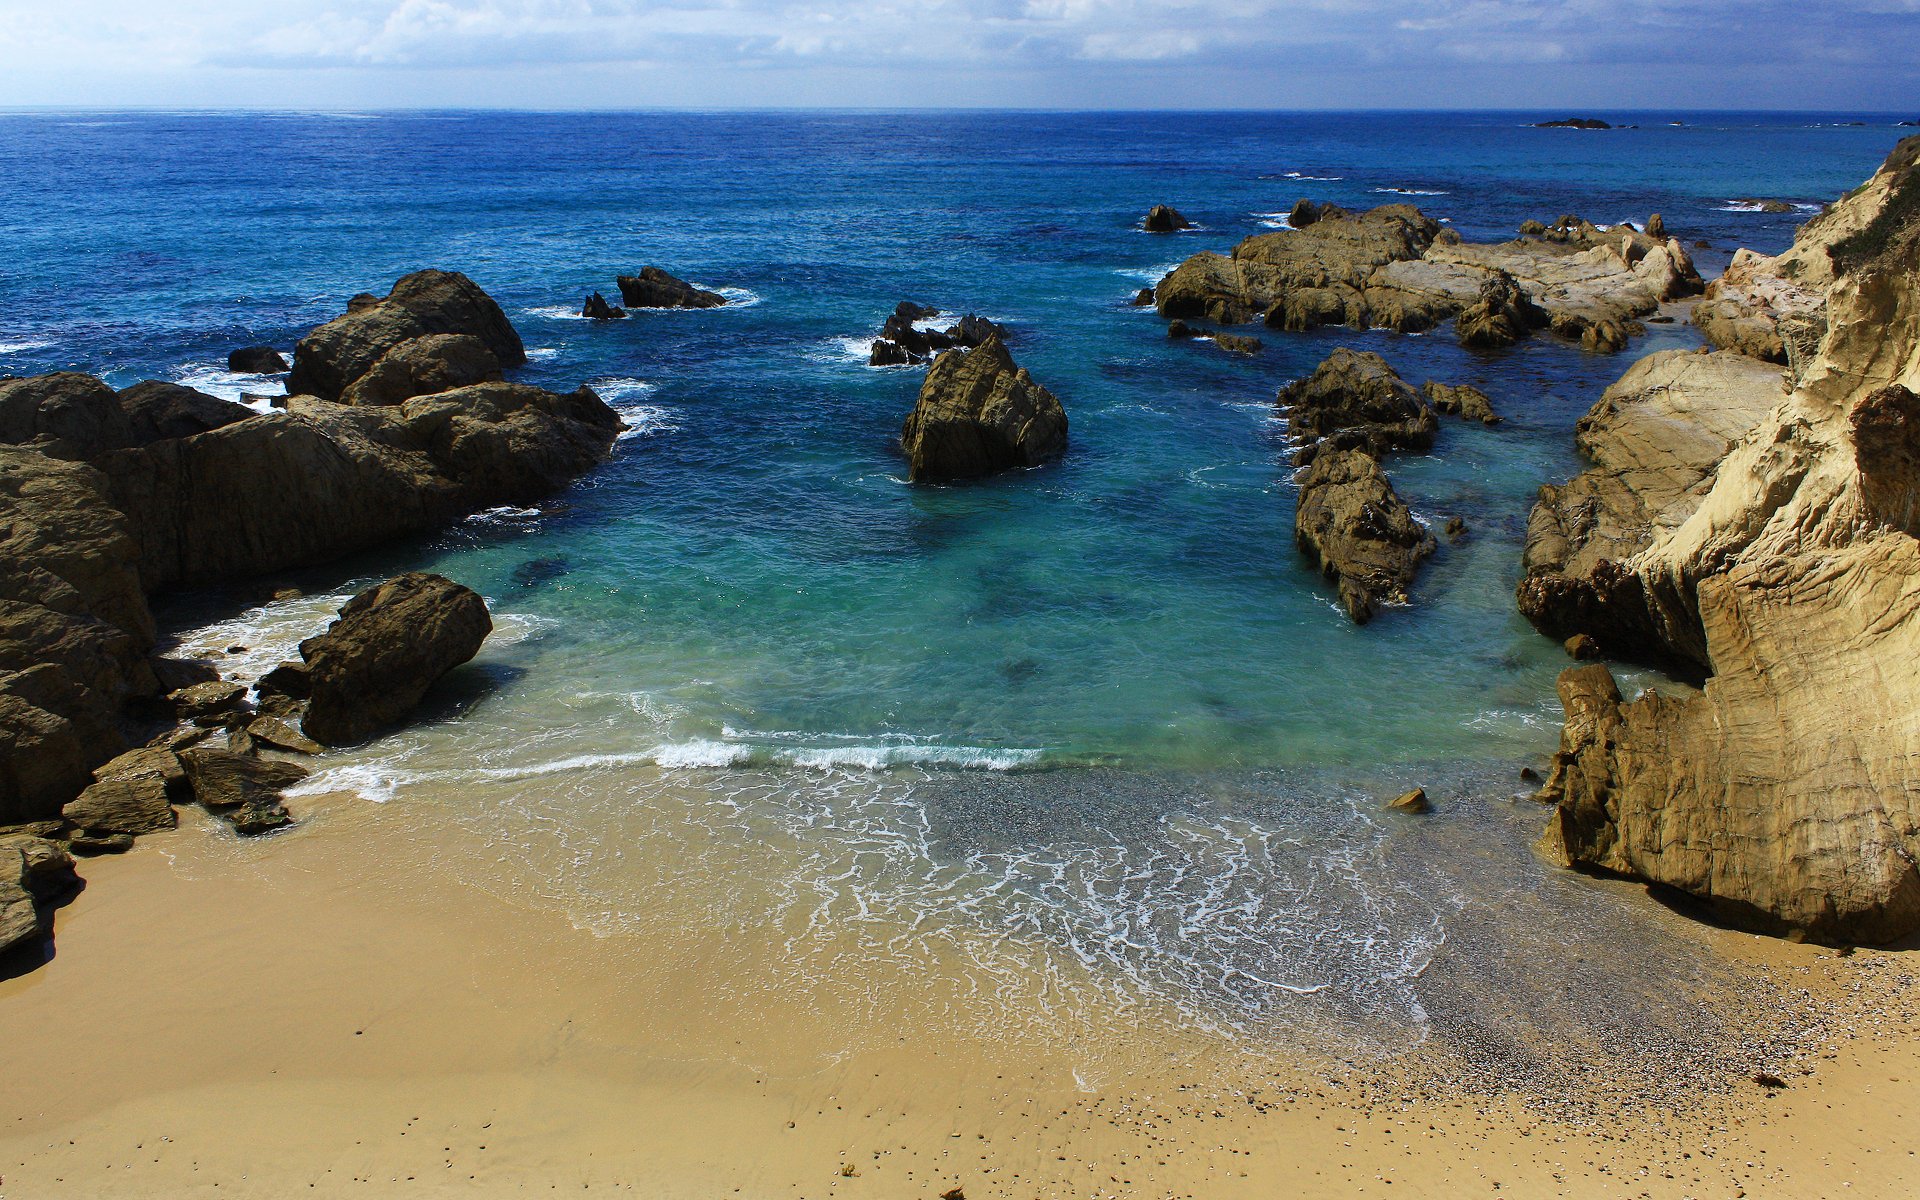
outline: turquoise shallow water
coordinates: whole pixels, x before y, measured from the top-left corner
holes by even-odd
[[[428,565],[486,593],[502,631],[441,698],[432,723],[329,761],[319,785],[452,806],[507,838],[553,837],[521,848],[550,895],[588,922],[631,920],[645,905],[643,847],[679,844],[666,827],[632,828],[633,811],[686,790],[712,799],[736,836],[782,846],[787,879],[839,879],[855,912],[914,924],[965,913],[1031,950],[1182,1004],[1268,1015],[1288,997],[1338,995],[1415,1025],[1431,1007],[1381,981],[1418,978],[1474,896],[1435,900],[1372,848],[1388,833],[1370,814],[1380,789],[1454,779],[1463,811],[1494,768],[1552,749],[1562,653],[1518,619],[1511,602],[1527,505],[1539,483],[1575,472],[1571,424],[1639,352],[1698,343],[1686,326],[1658,326],[1626,356],[1596,358],[1545,340],[1481,356],[1440,335],[1274,334],[1250,361],[1168,339],[1127,297],[1185,256],[1265,229],[1301,195],[1359,206],[1408,198],[1475,239],[1573,211],[1604,222],[1660,212],[1712,271],[1737,244],[1780,249],[1796,220],[1740,210],[1739,197],[1779,196],[1813,205],[1863,180],[1898,137],[1888,120],[1848,129],[1829,116],[1640,115],[1640,129],[1598,134],[1527,129],[1523,115],[985,114],[302,115],[0,114],[0,164],[15,183],[0,207],[0,373],[93,370],[120,384],[169,377],[232,394],[270,384],[220,370],[226,349],[261,339],[281,345],[407,269],[461,268],[500,298],[534,355],[523,377],[559,388],[590,380],[634,425],[608,465],[540,510],[487,514],[439,538],[309,574],[314,599],[249,611],[231,596],[185,597],[176,621],[236,618],[187,638],[243,667],[271,662],[360,581],[403,565]],[[1293,490],[1273,394],[1340,344],[1379,350],[1408,378],[1477,384],[1508,418],[1497,430],[1448,422],[1433,453],[1393,461],[1395,483],[1423,518],[1465,517],[1471,538],[1440,549],[1406,608],[1354,629],[1292,547]],[[1013,329],[1012,351],[1068,408],[1072,448],[1058,464],[961,487],[909,488],[895,442],[920,372],[865,367],[865,342],[899,299],[985,314]],[[733,306],[596,325],[573,318],[582,295],[650,262],[730,292]],[[1499,819],[1468,839],[1501,848],[1512,887],[1538,886],[1520,845],[1533,819]],[[1201,227],[1162,237],[1135,228],[1153,202],[1175,203]],[[969,803],[981,767],[1000,771],[1021,802]],[[868,835],[901,856],[888,873],[862,867]],[[1162,923],[1181,896],[1238,898]],[[1082,820],[1088,791],[1126,798],[1099,820]],[[1089,951],[1076,931],[1121,931]]]

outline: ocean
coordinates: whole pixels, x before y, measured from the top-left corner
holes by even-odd
[[[419,726],[322,760],[304,791],[417,807],[491,837],[526,902],[557,905],[586,928],[673,937],[661,913],[765,932],[786,983],[935,960],[979,973],[981,1020],[1005,1020],[1017,991],[1062,1021],[1080,1005],[1231,1031],[1340,1023],[1390,1047],[1466,1021],[1520,1045],[1528,996],[1501,966],[1598,929],[1649,946],[1647,1004],[1667,980],[1716,971],[1644,897],[1545,868],[1526,849],[1542,823],[1516,773],[1555,748],[1562,650],[1519,618],[1512,602],[1527,511],[1537,487],[1578,471],[1571,426],[1638,354],[1701,344],[1687,325],[1656,325],[1624,355],[1599,358],[1544,338],[1488,355],[1435,334],[1265,331],[1252,359],[1176,341],[1129,297],[1189,255],[1271,229],[1302,196],[1358,208],[1406,200],[1477,241],[1571,212],[1604,224],[1659,213],[1712,275],[1738,246],[1779,251],[1800,219],[1868,176],[1900,134],[1889,116],[1598,113],[1638,127],[1592,133],[1527,127],[1556,113],[11,113],[0,114],[0,375],[81,369],[121,386],[158,377],[239,399],[278,385],[224,370],[228,349],[264,341],[288,351],[305,330],[422,266],[465,271],[500,300],[531,352],[520,378],[559,390],[589,382],[630,423],[607,465],[545,505],[482,514],[439,537],[297,574],[305,598],[264,604],[257,588],[168,598],[159,609],[179,645],[251,678],[317,629],[356,587],[408,566],[440,571],[486,594],[498,630],[479,660],[446,682]],[[1495,428],[1448,420],[1432,453],[1388,462],[1396,486],[1426,522],[1464,517],[1470,536],[1441,546],[1404,607],[1356,629],[1293,546],[1294,484],[1274,393],[1341,345],[1380,351],[1406,378],[1480,386],[1506,419]],[[896,441],[923,371],[865,366],[870,338],[902,299],[1007,325],[1012,353],[1068,410],[1071,448],[1057,464],[952,487],[909,487]],[[725,308],[581,321],[581,298],[650,263],[725,293]],[[1422,784],[1439,804],[1424,822],[1380,814],[1381,799]],[[1156,202],[1178,206],[1196,228],[1150,236],[1138,220]],[[1790,216],[1755,212],[1754,197],[1800,204]],[[1462,1002],[1500,994],[1502,1019]],[[1627,686],[1680,686],[1629,668]]]

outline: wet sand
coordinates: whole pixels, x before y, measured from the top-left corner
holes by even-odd
[[[936,1197],[958,1186],[967,1197],[1580,1196],[1906,1196],[1919,1169],[1920,1048],[1905,955],[1823,950],[1715,930],[1701,932],[1726,959],[1778,980],[1780,1004],[1805,1012],[1821,1033],[1770,1088],[1748,1078],[1639,1080],[1627,1073],[1545,1097],[1482,1088],[1470,1049],[1445,1045],[1349,1063],[1343,1047],[1225,1046],[1216,1035],[1170,1028],[1136,1039],[1096,1014],[1083,1021],[982,1028],[939,961],[879,982],[735,987],[736,963],[755,960],[777,976],[778,931],[736,927],[668,943],[639,934],[584,932],[552,906],[515,900],[513,851],[409,808],[339,797],[307,802],[308,824],[294,834],[247,845],[217,835],[196,813],[122,857],[85,863],[89,887],[57,915],[57,956],[43,967],[0,980],[0,1197],[84,1196],[497,1195],[589,1191],[668,1197]],[[496,865],[500,888],[475,886],[474,864]]]

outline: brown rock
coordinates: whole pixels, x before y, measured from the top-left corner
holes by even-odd
[[[350,308],[349,313],[315,329],[296,346],[288,393],[334,400],[392,349],[408,340],[431,334],[469,334],[479,338],[504,368],[525,364],[524,344],[495,301],[461,273],[427,270],[404,276],[383,300]]]
[[[0,834],[0,955],[17,946],[31,944],[45,937],[52,930],[44,906],[78,886],[72,857],[58,845],[43,838],[19,834]]]
[[[309,772],[295,764],[249,756],[214,747],[198,746],[184,752],[181,756],[195,801],[212,812],[253,804],[278,803],[281,790],[306,778]]]
[[[1162,204],[1153,206],[1143,221],[1143,228],[1149,233],[1168,233],[1190,228],[1192,223],[1178,211],[1170,206]]]
[[[269,374],[283,373],[290,369],[287,361],[273,346],[257,345],[241,348],[230,352],[227,361],[228,370],[236,373]]]
[[[109,451],[135,445],[134,429],[113,390],[91,376],[68,372],[20,379],[0,380],[0,443],[31,446],[52,458],[87,461]]]
[[[1456,337],[1463,346],[1478,349],[1500,348],[1514,344],[1548,322],[1546,315],[1505,270],[1494,270],[1482,281],[1477,298],[1460,312],[1456,320]]]
[[[1433,408],[1378,355],[1339,347],[1307,377],[1288,384],[1278,395],[1277,404],[1288,411],[1290,430],[1302,441],[1317,440],[1338,433],[1350,434],[1342,444],[1363,446],[1377,456],[1390,450],[1426,450],[1431,448],[1439,424]],[[1309,446],[1300,461],[1312,459]]]
[[[1386,806],[1388,810],[1411,814],[1423,814],[1431,811],[1431,804],[1423,788],[1415,788],[1390,801]]]
[[[353,405],[395,405],[418,396],[432,395],[502,378],[501,364],[480,338],[465,334],[433,334],[407,340],[389,350],[341,394],[341,403]]]
[[[1566,639],[1563,645],[1564,651],[1573,659],[1582,661],[1596,659],[1602,656],[1600,647],[1597,641],[1587,634],[1581,633]]]
[[[1242,355],[1252,355],[1261,352],[1264,346],[1258,338],[1221,333],[1212,335],[1212,341],[1217,348],[1225,352]]]
[[[256,742],[278,749],[307,754],[319,754],[325,748],[285,722],[272,716],[262,716],[246,725],[246,733]]]
[[[118,400],[129,419],[134,444],[143,445],[166,439],[187,437],[255,416],[249,408],[176,384],[158,381],[147,381],[119,391]]]
[[[977,476],[1011,468],[1035,466],[1063,452],[1067,443],[1068,419],[1058,400],[1016,365],[997,334],[975,349],[944,351],[935,361],[903,429],[902,441],[912,482],[943,481]]]
[[[322,745],[354,744],[403,719],[442,675],[473,657],[492,628],[484,600],[477,593],[440,576],[412,571],[354,596],[327,631],[300,644],[310,674],[311,698],[302,721],[302,732]]]
[[[1491,425],[1500,423],[1502,419],[1493,409],[1490,398],[1478,389],[1465,385],[1447,385],[1430,382],[1423,386],[1422,393],[1437,412],[1446,415],[1453,415]]]
[[[1327,578],[1335,582],[1342,605],[1355,624],[1369,621],[1380,603],[1404,603],[1418,564],[1433,553],[1435,544],[1392,487],[1376,459],[1358,449],[1332,449],[1318,454],[1301,478],[1296,518],[1296,538],[1299,548]]]
[[[168,696],[178,718],[205,726],[218,726],[245,711],[247,688],[243,685],[226,680],[194,685]]]
[[[90,785],[62,809],[62,814],[73,826],[95,834],[119,833],[137,835],[175,827],[177,819],[170,802],[166,781],[155,775],[137,775],[123,778],[111,778]]]

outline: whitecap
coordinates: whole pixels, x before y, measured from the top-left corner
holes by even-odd
[[[724,297],[728,302],[725,308],[743,308],[755,306],[763,302],[763,297],[748,289],[738,287],[723,286],[708,289]]]
[[[605,400],[612,403],[651,394],[657,389],[657,385],[645,380],[629,377],[601,377],[588,380],[586,384]]]
[[[639,404],[617,407],[616,411],[628,427],[617,435],[617,440],[626,440],[678,431],[681,427],[675,419],[675,413],[670,409],[656,405]]]
[[[563,305],[553,305],[527,308],[522,310],[524,315],[556,320],[590,320],[577,309]]]
[[[1449,195],[1449,191],[1398,187],[1378,187],[1371,189],[1374,193],[1429,197]]]
[[[12,354],[23,353],[48,348],[54,346],[55,342],[51,340],[20,340],[22,341],[0,342],[0,354]]]
[[[1141,268],[1118,268],[1115,273],[1125,278],[1139,280],[1149,284],[1156,284],[1180,266],[1182,262],[1177,261],[1158,266]]]
[[[284,376],[229,371],[221,364],[189,364],[175,371],[174,382],[214,396],[247,406],[257,412],[274,411],[270,400],[264,398],[287,395]],[[247,396],[264,397],[247,400]]]
[[[479,511],[468,516],[464,523],[472,525],[511,525],[538,521],[545,514],[538,508],[503,505]]]
[[[1272,213],[1255,213],[1251,215],[1262,225],[1269,228],[1281,230],[1290,230],[1294,229],[1290,222],[1290,214],[1283,212],[1274,212]]]
[[[559,357],[560,349],[551,347],[542,347],[526,350],[526,356],[529,361],[540,362],[550,361]]]
[[[1284,173],[1282,177],[1292,180],[1303,182],[1329,182],[1340,181],[1343,177],[1309,175],[1298,171],[1290,171]]]

